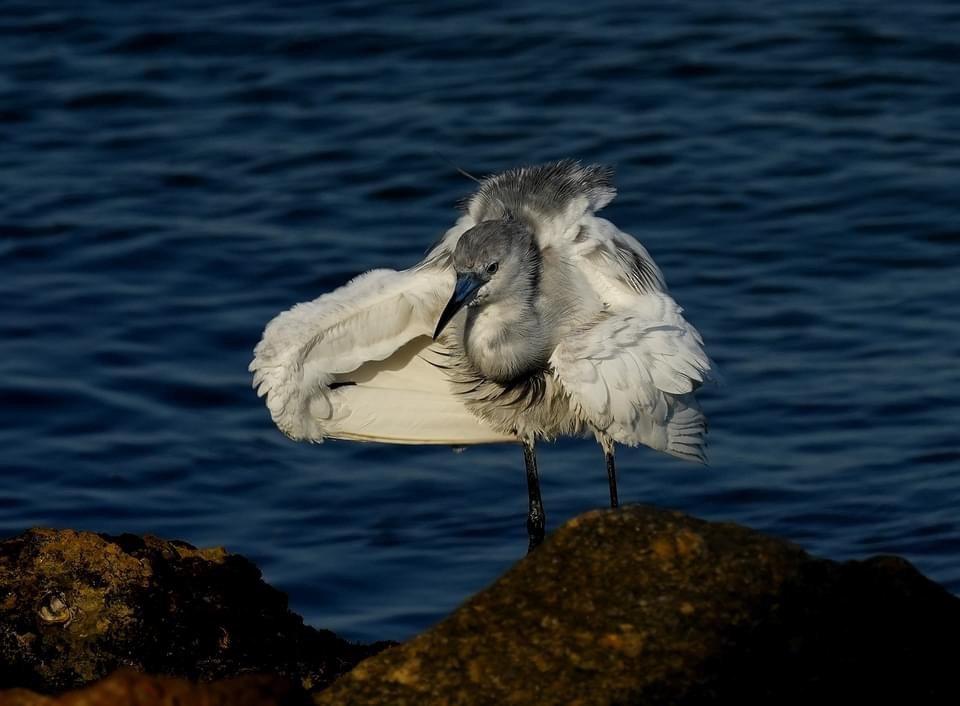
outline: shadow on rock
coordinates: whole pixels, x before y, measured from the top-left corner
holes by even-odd
[[[197,683],[174,677],[152,676],[129,670],[120,670],[90,686],[57,696],[48,696],[25,690],[18,689],[0,692],[0,705],[5,706],[310,706],[313,702],[304,690],[282,678],[265,675],[250,675],[220,680],[210,683]]]

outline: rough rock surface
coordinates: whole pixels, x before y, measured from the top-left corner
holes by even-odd
[[[288,609],[286,595],[262,582],[259,570],[248,560],[220,549],[197,549],[185,543],[131,535],[109,536],[70,530],[34,529],[0,543],[0,689],[25,688],[49,694],[84,685],[122,667],[204,681],[252,672],[268,672],[285,678],[309,691],[318,690],[385,645],[359,646],[349,644],[331,632],[312,629]]]
[[[923,577],[905,561],[888,556],[841,564],[812,558],[796,546],[735,525],[709,523],[676,513],[638,506],[588,513],[563,526],[540,548],[434,628],[403,645],[370,658],[314,698],[317,704],[349,705],[512,704],[587,706],[591,705],[732,703],[739,704],[880,703],[960,703],[960,600]]]

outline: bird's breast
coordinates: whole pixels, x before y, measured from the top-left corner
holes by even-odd
[[[506,384],[545,368],[549,357],[549,351],[538,319],[533,316],[522,317],[504,307],[493,305],[478,311],[470,310],[463,331],[463,347],[472,365],[487,379]]]

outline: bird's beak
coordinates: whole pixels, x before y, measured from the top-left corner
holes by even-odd
[[[438,337],[449,322],[461,308],[472,300],[484,282],[471,273],[458,274],[453,294],[440,316],[433,336],[434,340]]]

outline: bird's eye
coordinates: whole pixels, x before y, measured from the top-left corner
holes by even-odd
[[[487,274],[492,275],[497,272],[499,267],[497,262],[493,262],[487,266],[486,270]]]

